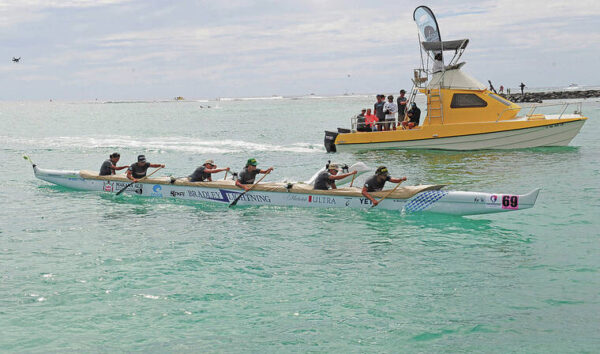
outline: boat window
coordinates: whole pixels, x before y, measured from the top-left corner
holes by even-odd
[[[487,102],[474,94],[460,94],[456,93],[458,94],[454,94],[451,103],[451,108],[461,108],[482,107],[487,107]]]
[[[511,104],[511,103],[500,96],[499,96],[495,94],[491,94],[490,92],[489,96],[493,98],[507,106],[510,106]]]

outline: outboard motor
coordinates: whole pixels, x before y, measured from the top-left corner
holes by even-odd
[[[325,131],[324,144],[327,152],[336,152],[335,140],[338,134],[337,132]]]

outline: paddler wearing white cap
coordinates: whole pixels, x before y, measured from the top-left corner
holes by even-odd
[[[314,190],[321,190],[336,189],[335,181],[345,178],[352,175],[357,174],[356,170],[349,173],[343,174],[338,175],[339,167],[336,163],[331,163],[327,166],[327,170],[320,173],[315,180],[314,185]]]
[[[218,169],[217,166],[212,159],[207,159],[203,165],[199,167],[188,177],[191,182],[200,182],[207,181],[212,182],[211,173],[217,173],[225,171],[229,171],[230,169],[229,167]]]

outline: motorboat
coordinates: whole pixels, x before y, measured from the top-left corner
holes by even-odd
[[[581,112],[581,102],[559,104],[557,114],[545,114],[549,105],[540,104],[531,106],[525,114],[519,115],[522,110],[521,106],[488,89],[486,86],[464,71],[465,62],[458,62],[469,43],[469,39],[442,41],[437,21],[432,11],[427,6],[418,6],[412,14],[418,28],[422,66],[414,70],[413,87],[407,98],[407,108],[410,108],[419,92],[426,96],[427,115],[421,118],[421,124],[411,129],[402,129],[400,124],[406,117],[401,114],[395,120],[396,129],[384,131],[357,131],[357,118],[351,118],[351,128],[339,128],[335,131],[325,131],[324,145],[328,152],[360,151],[382,149],[433,149],[456,150],[511,149],[547,146],[566,146],[577,135],[587,119]],[[445,65],[444,54],[453,53],[451,59]],[[574,112],[568,113],[569,107],[574,108]]]

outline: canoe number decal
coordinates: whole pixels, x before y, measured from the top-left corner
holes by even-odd
[[[512,195],[503,195],[502,200],[502,209],[510,209],[514,210],[518,209],[519,199],[519,197],[515,195],[511,196]]]

